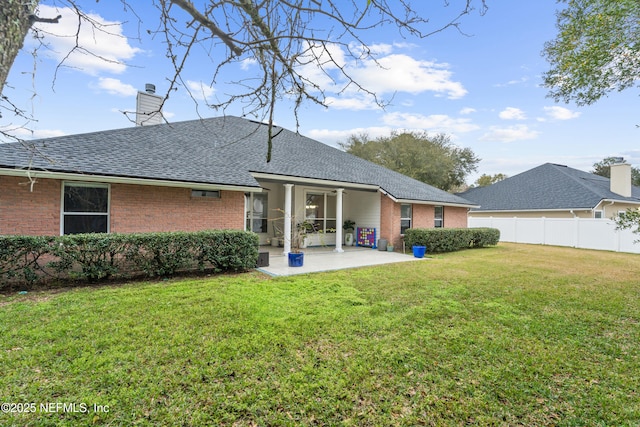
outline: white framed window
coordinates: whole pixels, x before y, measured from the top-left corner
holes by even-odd
[[[110,197],[110,186],[106,184],[94,183],[64,182],[62,190],[61,217],[61,234],[96,233],[108,233],[110,221],[109,209]]]
[[[594,218],[596,219],[600,219],[604,218],[604,212],[601,210],[594,210]]]
[[[412,204],[401,204],[400,207],[401,215],[400,234],[404,234],[407,229],[411,228],[412,224]]]
[[[335,232],[336,228],[336,194],[332,192],[325,192],[315,191],[305,193],[305,220],[312,223],[315,231],[331,232]]]
[[[435,206],[434,209],[434,227],[436,228],[440,228],[444,227],[444,206]]]
[[[246,230],[255,232],[256,233],[267,233],[268,215],[268,193],[245,193]]]

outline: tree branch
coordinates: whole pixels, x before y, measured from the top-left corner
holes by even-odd
[[[217,25],[197,10],[191,1],[185,0],[170,0],[170,2],[177,5],[189,14],[203,26],[210,30],[213,35],[220,38],[229,48],[234,55],[238,56],[242,54],[242,49],[235,44],[228,34],[224,33]]]

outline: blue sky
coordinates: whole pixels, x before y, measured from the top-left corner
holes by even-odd
[[[594,163],[608,156],[621,156],[634,165],[640,166],[638,95],[635,90],[613,94],[592,106],[580,107],[570,104],[556,104],[541,86],[541,74],[549,68],[541,53],[544,43],[555,36],[556,0],[488,0],[489,10],[482,16],[476,12],[463,18],[460,32],[450,29],[421,40],[403,38],[392,28],[367,33],[364,39],[379,50],[384,70],[367,63],[345,63],[366,87],[392,102],[385,110],[377,108],[365,96],[354,91],[335,93],[327,84],[330,106],[326,109],[309,103],[301,108],[299,132],[333,146],[353,134],[367,133],[373,137],[389,135],[393,130],[414,130],[448,134],[457,145],[471,148],[481,160],[469,183],[482,174],[504,173],[511,176],[546,162],[554,162],[589,171]],[[35,44],[29,40],[12,69],[4,95],[36,117],[38,122],[26,123],[31,132],[18,129],[13,131],[26,138],[80,133],[133,126],[121,111],[134,111],[136,93],[147,83],[154,83],[162,96],[167,89],[171,68],[160,40],[147,37],[144,29],[153,28],[152,18],[138,26],[133,16],[124,14],[120,1],[99,2],[79,1],[95,19],[111,22],[110,31],[130,38],[83,32],[79,38],[95,53],[114,60],[108,63],[86,55],[69,57],[69,66],[59,69],[54,81],[55,68],[71,42],[71,37],[48,37],[52,50],[41,50],[36,59],[29,53]],[[188,63],[182,78],[195,98],[213,98],[224,91],[224,77],[215,85],[211,85],[211,62],[197,54]],[[182,86],[170,96],[164,110],[169,122],[220,115],[200,102],[198,106]],[[47,31],[72,35],[76,20],[63,9],[55,10],[47,8],[54,2],[42,1],[40,16],[63,15],[61,24],[44,27]],[[455,12],[456,0],[446,9],[441,2],[429,2],[424,6],[435,24]],[[283,102],[277,109],[276,123],[290,129],[296,129],[291,106]],[[5,129],[17,129],[26,122],[4,113],[0,125]],[[153,11],[144,9],[144,2],[135,2],[139,16],[153,16]],[[228,109],[226,114],[241,115],[241,106]],[[251,73],[251,63],[242,72]]]

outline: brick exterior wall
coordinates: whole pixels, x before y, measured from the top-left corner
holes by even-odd
[[[380,219],[380,229],[379,238],[385,239],[396,247],[401,246],[400,235],[400,205],[389,198],[388,196],[381,194]]]
[[[157,187],[118,184],[112,184],[111,189],[111,232],[123,233],[142,232],[175,231],[196,231],[210,229],[244,229],[244,192],[222,191],[220,199],[202,198],[191,198],[191,190],[183,188]]]
[[[435,219],[435,209],[433,205],[414,204],[412,207],[412,228],[433,228]],[[447,225],[445,219],[445,226]]]
[[[401,248],[402,244],[400,233],[401,212],[400,203],[396,203],[387,196],[381,194],[381,199],[380,238],[386,239],[397,248]],[[435,212],[434,205],[412,204],[412,228],[433,228],[435,221]],[[467,228],[467,208],[444,206],[444,228]]]
[[[60,227],[61,181],[44,179],[36,181],[32,192],[27,178],[6,176],[0,176],[0,235],[60,235]]]
[[[195,231],[209,229],[244,229],[244,196],[243,192],[221,191],[221,199],[199,198],[191,198],[191,189],[117,184],[112,184],[110,192],[110,231],[119,233],[173,231]],[[60,235],[60,213],[62,181],[49,179],[38,180],[31,193],[27,178],[0,176],[0,234],[11,235]]]
[[[456,207],[444,206],[444,224],[446,228],[467,228],[467,218],[468,208],[464,208]]]

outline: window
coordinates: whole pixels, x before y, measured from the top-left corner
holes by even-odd
[[[335,232],[336,226],[336,221],[335,217],[336,211],[336,198],[334,193],[330,192],[310,192],[306,194],[305,213],[305,220],[311,222],[314,226],[314,231]]]
[[[218,190],[191,190],[191,197],[194,198],[212,198],[219,199],[220,197],[220,191]]]
[[[411,228],[412,218],[412,204],[401,204],[400,209],[401,207],[401,234],[404,234],[407,229]]]
[[[107,233],[109,230],[109,186],[105,184],[73,183],[63,183],[62,222],[62,234],[95,233]]]
[[[256,233],[267,233],[268,215],[268,197],[267,193],[246,193],[245,198],[246,226],[246,231],[252,231]]]
[[[439,228],[444,227],[444,207],[442,206],[435,206],[434,209],[434,227]]]
[[[594,218],[598,219],[602,219],[604,217],[603,212],[602,210],[595,210],[594,213]]]

